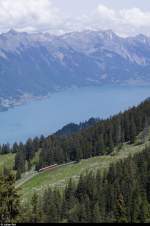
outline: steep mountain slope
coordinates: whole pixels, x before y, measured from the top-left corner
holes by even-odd
[[[149,70],[150,72],[150,38],[141,35],[131,38],[123,38],[119,37],[111,31],[88,31],[72,33],[61,36],[56,36],[48,34],[36,34],[18,33],[12,30],[7,33],[0,35],[0,101],[1,105],[14,104],[14,99],[27,99],[33,96],[42,96],[60,89],[73,86],[97,85],[110,83],[113,84],[137,84],[144,85],[150,83]]]

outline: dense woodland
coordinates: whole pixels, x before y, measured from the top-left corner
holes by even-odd
[[[20,204],[20,195],[19,197],[18,192],[15,188],[15,175],[11,173],[10,173],[6,176],[1,176],[0,179],[0,224],[10,223],[14,223],[18,221],[20,212],[21,205]]]
[[[31,169],[32,165],[32,161],[37,151],[40,151],[39,161],[36,164],[36,170],[49,165],[57,163],[58,164],[64,163],[72,161],[80,161],[80,159],[86,159],[95,156],[106,155],[111,153],[114,149],[114,147],[119,146],[125,142],[134,143],[136,137],[142,130],[146,131],[146,129],[150,124],[150,100],[148,99],[136,107],[134,107],[124,112],[117,115],[106,120],[100,120],[96,122],[92,125],[88,127],[81,129],[81,128],[75,132],[72,133],[71,130],[65,134],[64,132],[57,134],[52,135],[46,138],[42,136],[41,138],[29,139],[25,145],[21,144],[14,144],[11,151],[16,153],[15,165],[14,169],[17,170],[17,178],[20,178],[22,173],[26,171]]]

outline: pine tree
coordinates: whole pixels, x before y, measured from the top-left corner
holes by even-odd
[[[38,216],[39,218],[38,213],[39,213],[38,206],[38,196],[35,191],[32,197],[31,203],[32,209],[32,223],[39,223],[38,220]]]
[[[92,223],[101,223],[102,219],[101,218],[100,211],[98,203],[97,202],[94,206],[93,210],[92,211]]]
[[[120,193],[117,199],[116,208],[116,215],[115,213],[116,217],[116,222],[119,223],[126,223],[128,222],[127,217],[127,212],[126,207],[124,201],[123,195],[121,194]]]
[[[137,134],[136,127],[136,125],[134,121],[134,120],[133,116],[131,119],[130,126],[130,140],[131,144],[135,142],[135,138]]]
[[[7,177],[3,178],[2,176],[0,179],[0,223],[14,223],[18,216],[20,212],[20,198],[16,189],[15,188],[15,178],[14,174],[10,173]]]
[[[150,202],[149,204],[145,196],[145,195],[142,197],[141,205],[140,203],[140,208],[139,217],[140,223],[144,223],[148,220],[146,219],[150,219]]]

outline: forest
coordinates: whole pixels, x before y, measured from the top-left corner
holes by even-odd
[[[150,147],[147,147],[142,153],[137,155],[133,158],[129,157],[126,161],[121,161],[116,164],[111,166],[108,171],[102,176],[100,171],[94,173],[88,172],[86,176],[81,175],[80,180],[76,186],[71,179],[66,187],[63,195],[57,190],[48,189],[41,198],[34,194],[31,202],[32,210],[30,222],[63,222],[74,223],[78,222],[85,223],[106,223],[104,222],[113,223],[144,223],[150,221],[150,151]]]
[[[81,175],[78,183],[75,183],[70,179],[63,192],[58,189],[47,188],[41,196],[36,192],[35,192],[30,202],[25,205],[21,205],[20,197],[17,195],[17,191],[14,187],[14,176],[10,175],[5,178],[1,178],[0,191],[0,223],[17,222],[30,223],[28,222],[37,223],[81,223],[145,223],[150,222],[150,148],[149,146],[144,149],[142,153],[137,154],[133,157],[130,157],[123,161],[120,161],[116,164],[111,165],[109,169],[102,175],[100,171],[93,172],[87,171],[85,175]]]
[[[75,132],[71,124],[66,128],[70,129],[60,131],[57,133],[48,137],[41,136],[40,138],[30,139],[24,144],[19,144],[15,143],[12,147],[8,144],[0,146],[0,150],[1,156],[11,152],[16,154],[13,172],[5,170],[0,179],[0,223],[24,223],[28,222],[37,223],[43,222],[48,223],[93,223],[141,223],[150,222],[150,146],[145,146],[143,151],[113,164],[103,173],[100,170],[90,171],[80,175],[79,181],[70,180],[65,187],[63,191],[57,188],[47,188],[42,194],[34,193],[31,199],[27,203],[22,203],[20,194],[18,190],[15,186],[15,181],[21,178],[22,173],[30,170],[33,166],[32,160],[39,151],[39,158],[34,168],[38,170],[49,165],[67,163],[74,161],[78,163],[82,159],[87,159],[96,156],[111,155],[115,149],[120,150],[124,143],[137,145],[145,144],[145,140],[150,124],[150,99],[147,99],[137,107],[133,107],[122,113],[122,112],[106,120],[95,120],[85,126],[85,128],[83,123]],[[140,133],[140,139],[137,144],[137,137]]]
[[[17,172],[17,179],[20,178],[22,173],[31,169],[32,165],[32,159],[34,158],[37,151],[40,151],[39,161],[36,164],[36,170],[38,170],[49,165],[67,163],[73,161],[79,161],[82,159],[87,159],[91,157],[104,155],[112,153],[115,147],[121,148],[122,143],[128,142],[132,144],[135,140],[137,135],[142,131],[147,132],[147,129],[150,124],[150,100],[148,99],[142,103],[138,106],[130,109],[124,112],[114,116],[106,120],[102,120],[94,121],[92,126],[90,122],[88,126],[84,127],[82,124],[82,128],[72,133],[70,128],[70,132],[65,134],[64,132],[57,134],[57,133],[46,138],[42,137],[33,139],[29,139],[26,144],[19,144],[15,143],[12,148],[10,152],[16,153],[15,164],[14,168]],[[7,149],[7,145],[1,148],[3,150]],[[144,135],[143,137],[143,141],[140,142],[144,142]]]

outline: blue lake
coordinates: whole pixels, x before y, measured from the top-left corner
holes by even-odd
[[[138,104],[146,98],[150,96],[150,87],[137,87],[104,86],[100,87],[96,87],[74,88],[52,94],[49,98],[46,99],[33,101],[23,106],[18,107],[10,109],[6,112],[0,112],[0,143],[12,143],[16,141],[18,142],[20,141],[24,142],[30,137],[40,136],[42,133],[46,136],[56,131],[65,125],[71,122],[80,123],[78,122],[84,121],[92,117],[106,118],[114,114],[125,110],[134,105]]]

